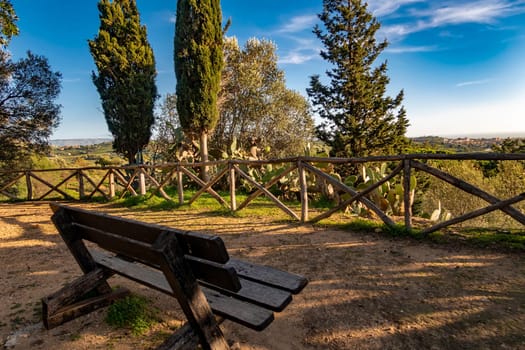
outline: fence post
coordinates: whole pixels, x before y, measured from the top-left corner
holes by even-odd
[[[139,173],[139,185],[140,195],[142,196],[146,195],[146,186],[145,179],[144,168],[140,168]]]
[[[79,185],[79,190],[78,188],[79,195],[79,199],[82,200],[85,196],[84,180],[82,172],[83,171],[79,169],[77,172],[77,177]]]
[[[411,190],[411,159],[403,159],[404,169],[403,184],[404,192],[404,209],[405,227],[408,231],[412,229],[412,219],[411,196],[410,192]]]
[[[231,211],[235,211],[237,210],[236,199],[236,175],[235,168],[231,161],[228,162],[229,172],[230,192],[230,203]]]
[[[111,169],[109,171],[109,195],[110,199],[113,199],[115,196],[115,176],[114,171],[115,170]]]
[[[30,201],[33,199],[33,194],[31,178],[30,173],[31,175],[31,171],[26,171],[26,175],[25,173],[26,178],[27,196],[27,200]]]
[[[304,223],[308,220],[308,210],[309,212],[308,203],[308,194],[307,189],[306,174],[301,159],[298,159],[297,164],[299,176],[300,188],[301,211],[301,222]]]
[[[184,200],[183,185],[182,171],[180,169],[180,164],[177,164],[177,182],[178,200],[180,205],[184,204]]]

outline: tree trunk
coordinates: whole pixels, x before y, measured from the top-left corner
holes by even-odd
[[[208,134],[206,131],[202,131],[200,135],[200,146],[201,162],[208,162]],[[204,182],[208,182],[209,178],[208,169],[209,168],[205,165],[201,167],[201,178]]]

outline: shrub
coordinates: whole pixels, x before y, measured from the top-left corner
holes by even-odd
[[[130,295],[123,299],[118,300],[109,307],[106,318],[106,322],[110,325],[119,328],[129,328],[134,335],[140,335],[146,333],[156,321],[156,310],[149,305],[149,300],[143,297],[136,295]]]

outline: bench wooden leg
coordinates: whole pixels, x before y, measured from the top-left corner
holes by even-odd
[[[193,350],[197,348],[199,344],[199,337],[193,330],[190,323],[186,323],[172,335],[169,337],[158,347],[154,350]],[[220,317],[216,317],[217,324],[223,323],[224,318]]]
[[[156,350],[193,350],[197,348],[199,344],[199,338],[197,334],[193,330],[190,324],[187,323],[179,329],[172,335],[161,344]]]
[[[73,282],[62,288],[58,291],[42,299],[42,308],[43,322],[46,329],[51,329],[73,319],[110,304],[115,300],[124,297],[129,294],[129,290],[125,289],[120,289],[100,294],[98,291],[99,287],[107,284],[106,279],[113,275],[113,272],[106,269],[98,268],[82,276]],[[90,297],[86,297],[86,295],[94,291],[97,295]]]
[[[162,255],[163,259],[159,265],[164,274],[172,290],[188,320],[191,330],[198,336],[202,350],[228,350],[230,349],[214,316],[206,298],[198,284],[189,265],[184,259],[184,254],[179,245],[175,236],[171,233],[164,231],[158,236],[154,245]]]

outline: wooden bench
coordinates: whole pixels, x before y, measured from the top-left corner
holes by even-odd
[[[129,293],[128,289],[113,290],[106,281],[113,275],[117,274],[175,297],[189,321],[165,341],[158,349],[193,349],[199,344],[205,349],[229,349],[218,324],[225,318],[256,330],[264,330],[273,320],[273,313],[284,309],[292,299],[291,295],[300,292],[308,283],[304,277],[269,267],[230,258],[221,237],[149,224],[53,203],[51,207],[54,213],[52,219],[61,236],[84,273],[81,277],[49,296],[42,299],[44,325],[48,329],[105,306]]]

